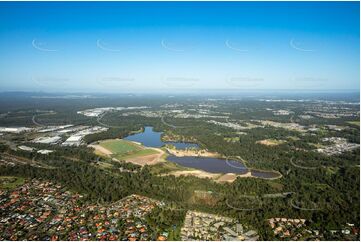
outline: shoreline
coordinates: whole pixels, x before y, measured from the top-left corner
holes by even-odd
[[[202,149],[197,150],[193,149],[187,149],[183,150],[177,149],[172,149],[167,147],[164,149],[166,149],[168,153],[177,157],[191,156],[194,157],[206,157],[217,158],[221,158],[221,155],[215,152],[210,152],[206,150]]]
[[[188,170],[174,171],[169,172],[161,175],[171,175],[180,176],[184,175],[186,176],[191,175],[202,178],[209,178],[217,182],[231,182],[235,181],[238,177],[243,178],[256,178],[268,180],[273,180],[282,178],[284,176],[279,172],[271,170],[265,170],[253,168],[248,168],[243,160],[239,157],[235,157],[232,159],[239,160],[244,165],[248,172],[242,174],[232,173],[215,173],[209,172],[199,169]],[[158,156],[158,162],[150,162],[154,164],[165,162],[172,162],[166,159],[168,158],[162,155],[172,155],[178,157],[184,157],[188,156],[195,157],[216,158],[221,159],[227,159],[227,157],[223,157],[218,153],[214,152],[210,152],[206,150],[194,149],[188,149],[182,150],[165,147],[165,152],[161,148],[149,147],[145,146],[138,142],[134,141],[124,140],[142,146],[146,149],[152,149],[160,152],[160,156]],[[105,140],[101,140],[94,142],[88,146],[93,148],[97,151],[110,158],[112,154],[110,151],[99,145],[99,143],[108,140],[113,140],[111,139],[107,139]],[[277,176],[270,178],[252,175],[252,172],[271,173],[275,174]],[[133,159],[129,159],[124,161],[140,165],[139,162],[135,162]],[[118,138],[114,140],[123,140]]]
[[[274,180],[282,178],[284,176],[280,172],[272,170],[265,170],[253,168],[248,168],[245,161],[239,157],[233,157],[233,159],[238,160],[243,164],[248,171],[244,174],[230,173],[213,173],[198,169],[194,169],[197,171],[201,171],[207,174],[207,176],[211,176],[218,175],[218,179],[215,181],[229,181],[233,182],[238,177],[244,178],[247,177],[263,179],[268,180]],[[198,157],[215,158],[222,159],[227,159],[227,157],[224,157],[219,154],[215,152],[210,152],[206,150],[196,150],[192,149],[186,150],[171,149],[166,147],[168,153],[177,157],[183,157],[187,156]],[[252,175],[252,172],[269,173],[275,174],[275,177],[264,177]],[[188,172],[184,174],[190,174],[193,172]],[[179,175],[179,171],[175,174]]]

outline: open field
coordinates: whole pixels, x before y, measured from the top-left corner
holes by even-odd
[[[21,177],[5,176],[0,176],[0,189],[13,189],[24,184],[25,180],[25,179]]]
[[[263,140],[262,140],[255,142],[258,144],[260,144],[268,146],[275,146],[285,143],[285,141],[283,140],[267,139]]]
[[[157,153],[158,154],[153,154],[149,155],[139,156],[131,158],[128,158],[124,159],[125,161],[133,163],[139,165],[143,166],[146,165],[153,165],[158,163],[162,161],[158,158],[160,158],[161,154]]]
[[[141,147],[138,145],[134,143],[127,141],[119,139],[115,139],[113,140],[108,140],[100,142],[100,144],[99,145],[107,150],[108,150],[114,154],[126,154],[131,153],[136,151],[141,150]]]
[[[234,143],[239,142],[240,138],[239,140],[239,137],[226,137],[223,139],[227,142],[229,142]]]
[[[346,122],[353,125],[360,126],[360,121],[348,121],[350,122]]]
[[[296,141],[300,140],[300,138],[295,136],[288,136],[287,138],[292,141]]]
[[[109,156],[113,154],[111,151],[99,145],[89,145],[89,147],[91,147],[95,149],[94,153],[97,155],[102,156]]]
[[[153,165],[160,162],[164,160],[164,156],[165,152],[163,150],[155,148],[151,148],[145,147],[138,143],[124,140],[120,139],[115,139],[111,140],[100,141],[98,145],[89,145],[95,149],[95,153],[99,155],[103,155],[115,158],[119,160],[123,160],[129,162],[142,166],[147,165]]]
[[[217,182],[232,182],[236,180],[237,179],[237,175],[233,173],[227,173],[225,174],[220,176],[217,180]],[[251,176],[246,176],[249,177]]]
[[[156,154],[160,154],[159,153],[157,150],[153,149],[144,149],[137,151],[130,153],[132,154],[127,155],[123,155],[119,156],[120,157],[123,159],[129,159],[136,158],[142,156],[147,156]],[[116,157],[117,158],[119,157],[118,156]]]
[[[136,152],[132,154],[122,157],[118,157],[116,158],[120,159],[139,165],[143,166],[146,165],[153,165],[164,161],[163,157],[164,153],[164,151],[160,149],[154,148],[147,148]]]

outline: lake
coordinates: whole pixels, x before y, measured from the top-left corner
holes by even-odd
[[[171,155],[167,157],[167,160],[178,164],[182,166],[193,168],[201,170],[212,173],[227,173],[244,174],[251,170],[251,176],[260,178],[269,179],[279,177],[278,173],[270,171],[262,171],[250,169],[246,168],[244,164],[239,161],[233,160],[229,160],[217,158],[201,157],[196,157],[190,156],[178,157]]]
[[[278,177],[280,174],[270,171],[262,171],[254,170],[246,168],[244,164],[239,161],[233,160],[229,160],[217,158],[188,156],[180,157],[169,155],[167,158],[168,161],[176,163],[182,166],[193,168],[201,170],[212,173],[227,173],[244,174],[251,170],[252,176],[266,179]],[[153,127],[147,126],[142,133],[134,134],[124,138],[126,140],[142,143],[144,145],[150,147],[156,147],[158,148],[163,146],[166,144],[172,144],[178,149],[195,148],[199,148],[198,144],[193,143],[181,142],[164,142],[160,139],[163,132],[154,132]]]
[[[207,172],[214,173],[229,173],[244,174],[248,172],[248,169],[241,163],[237,161],[206,157],[195,157],[191,156],[177,157],[171,155],[167,157],[167,160],[178,164],[187,167],[203,170]]]
[[[195,148],[199,148],[198,144],[193,143],[179,142],[164,142],[161,140],[161,136],[163,132],[155,132],[152,127],[146,126],[143,132],[141,133],[134,134],[126,137],[125,140],[133,141],[141,143],[145,146],[152,147],[156,147],[158,148],[164,146],[165,144],[169,144],[173,145],[178,149]]]

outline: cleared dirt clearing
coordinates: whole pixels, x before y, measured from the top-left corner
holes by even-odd
[[[268,139],[264,139],[266,140],[262,140],[255,142],[258,144],[260,144],[268,146],[276,146],[284,143],[287,141],[282,140]]]
[[[155,154],[145,155],[135,157],[127,158],[125,158],[125,161],[133,163],[139,165],[143,166],[146,165],[153,165],[164,161],[162,157],[164,153],[164,151],[160,149],[156,148],[151,148],[159,153]]]
[[[99,145],[90,145],[87,147],[91,147],[95,149],[95,152],[99,152],[101,154],[108,156],[112,155],[113,153],[109,150]]]

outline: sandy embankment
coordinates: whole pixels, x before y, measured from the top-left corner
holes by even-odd
[[[239,177],[243,178],[248,177],[253,177],[250,171],[246,172],[248,173],[243,174],[227,173],[219,177],[216,181],[219,182],[232,182],[236,180],[238,176]]]
[[[192,170],[190,171],[176,171],[165,174],[162,175],[166,175],[183,176],[195,176],[201,178],[208,178],[212,179],[217,182],[221,183],[226,182],[234,182],[237,178],[238,177],[252,177],[251,171],[244,174],[226,173],[227,174],[215,173],[210,173],[205,171],[197,170]]]
[[[219,157],[221,156],[217,153],[211,152],[204,150],[196,150],[190,149],[182,150],[166,148],[167,151],[171,154],[178,157],[190,156],[205,157]]]
[[[176,171],[165,174],[164,175],[184,176],[194,176],[202,178],[208,178],[215,179],[221,175],[222,174],[215,173],[211,173],[199,170],[188,170],[184,171]]]

